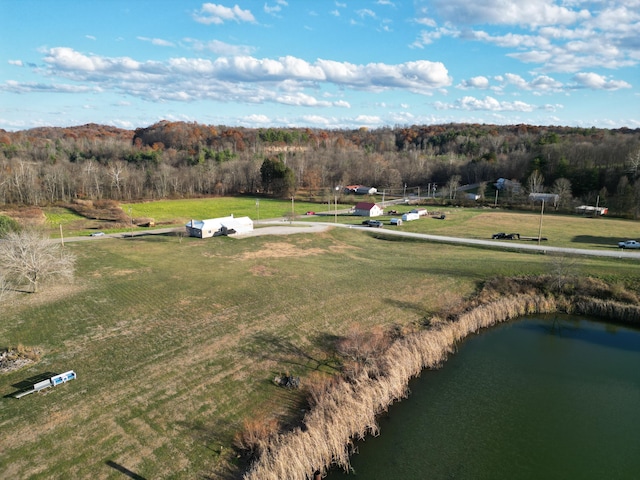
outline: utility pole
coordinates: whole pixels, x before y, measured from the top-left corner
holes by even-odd
[[[544,206],[545,202],[543,198],[541,208],[540,222],[539,227],[538,244],[539,246],[541,241],[542,224],[543,220]]]

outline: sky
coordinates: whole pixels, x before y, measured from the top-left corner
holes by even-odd
[[[640,0],[241,0],[210,2],[179,0],[0,0],[0,128],[13,131],[42,126],[70,126],[96,123],[130,129],[148,126],[161,120],[255,128],[302,127],[329,129],[373,128],[458,123],[551,125],[608,128],[640,128]]]

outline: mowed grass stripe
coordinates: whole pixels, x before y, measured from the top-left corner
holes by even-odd
[[[157,236],[128,240],[103,240],[72,245],[78,256],[78,277],[72,294],[26,303],[19,302],[6,308],[7,322],[0,323],[0,343],[41,345],[46,352],[41,364],[0,377],[0,390],[4,395],[12,391],[11,384],[46,369],[65,370],[73,367],[80,375],[77,381],[22,400],[4,399],[0,411],[0,427],[12,441],[3,443],[3,456],[14,477],[57,478],[108,478],[119,474],[105,464],[110,459],[147,478],[193,478],[199,475],[220,475],[234,464],[231,456],[219,447],[228,447],[245,417],[299,415],[300,393],[278,390],[270,381],[277,372],[306,376],[315,370],[330,372],[335,363],[329,342],[356,322],[366,326],[418,323],[428,314],[458,303],[474,291],[478,283],[491,276],[543,272],[549,269],[549,257],[418,242],[380,240],[353,230],[336,229],[324,234],[274,237],[195,239]],[[637,265],[621,261],[583,259],[581,270],[628,282],[637,277]],[[38,458],[46,468],[41,471],[23,458]]]

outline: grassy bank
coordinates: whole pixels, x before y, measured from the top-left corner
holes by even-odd
[[[261,454],[244,478],[248,480],[274,480],[278,479],[305,480],[313,477],[314,472],[323,472],[333,464],[348,469],[351,441],[378,432],[376,416],[386,410],[391,404],[407,395],[409,380],[426,368],[438,368],[453,351],[457,343],[479,330],[525,315],[563,311],[595,316],[636,325],[640,324],[640,307],[636,293],[610,288],[600,282],[589,279],[578,280],[555,292],[548,291],[555,279],[545,276],[534,278],[513,278],[507,289],[499,282],[490,283],[464,307],[469,309],[453,316],[449,320],[433,319],[431,326],[398,339],[376,362],[375,368],[365,368],[357,375],[344,378],[315,395],[316,402],[303,421],[304,427],[262,439],[254,447]]]
[[[266,418],[283,427],[300,420],[305,403],[305,390],[313,378],[333,378],[342,364],[334,345],[356,322],[368,331],[377,327],[410,330],[440,312],[456,310],[489,278],[544,273],[550,269],[549,257],[419,242],[385,241],[348,229],[335,229],[323,234],[300,234],[284,237],[219,238],[204,240],[166,236],[113,239],[65,244],[78,256],[78,269],[74,285],[53,287],[37,295],[16,295],[0,314],[0,347],[21,344],[41,350],[40,362],[0,377],[1,476],[8,478],[121,478],[118,466],[145,478],[236,478],[245,466],[231,447],[246,418]],[[578,268],[582,275],[592,274],[622,286],[635,282],[639,265],[621,260],[581,259]],[[74,369],[79,379],[20,400],[7,398],[25,379],[48,372],[61,372]],[[279,374],[299,375],[304,389],[289,390],[274,386],[273,377]],[[366,425],[375,426],[373,414],[368,413]]]

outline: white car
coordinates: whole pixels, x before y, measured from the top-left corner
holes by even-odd
[[[620,242],[618,243],[618,247],[622,249],[640,249],[640,242],[639,242],[635,240],[628,240],[626,241]]]
[[[103,232],[95,232],[90,234],[91,237],[98,237],[103,236],[106,234]]]

